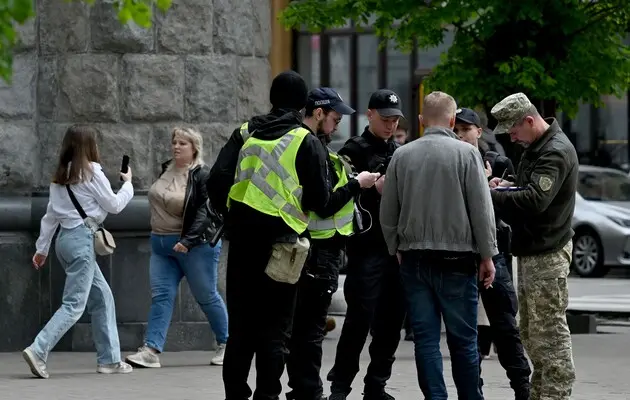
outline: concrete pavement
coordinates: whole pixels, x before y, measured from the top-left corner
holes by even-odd
[[[163,369],[146,370],[137,369],[130,375],[106,376],[95,374],[94,353],[55,353],[51,354],[49,361],[50,380],[33,379],[19,353],[0,353],[0,400],[70,400],[74,399],[107,400],[113,399],[154,400],[220,400],[224,398],[220,367],[208,367],[211,352],[191,352],[167,353],[162,356]],[[630,328],[615,328],[614,333],[591,335],[577,335],[573,337],[575,359],[578,375],[572,400],[628,400],[630,396],[630,382],[624,372],[630,368]],[[401,341],[389,388],[390,393],[400,400],[418,399],[422,397],[417,385],[413,351],[413,345],[409,342]],[[484,362],[485,400],[508,400],[512,398],[507,379],[495,357]],[[340,318],[338,328],[325,339],[323,377],[332,365],[341,324]],[[367,353],[363,352],[362,371],[355,381],[355,389],[349,399],[360,400],[361,382],[368,360]],[[444,368],[451,398],[456,398],[450,374],[449,358],[444,356]],[[250,375],[250,383],[254,383],[254,371]]]

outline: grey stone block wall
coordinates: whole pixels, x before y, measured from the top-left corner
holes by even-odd
[[[234,128],[253,115],[267,112],[270,68],[267,58],[270,50],[271,30],[270,2],[262,0],[177,0],[165,16],[156,12],[153,27],[147,30],[133,25],[121,26],[109,0],[97,0],[92,7],[81,3],[56,0],[36,0],[37,17],[19,28],[21,42],[15,52],[13,85],[0,83],[0,196],[23,196],[26,203],[33,194],[47,191],[62,136],[69,125],[79,122],[93,124],[100,129],[99,148],[104,168],[115,189],[119,186],[117,173],[123,153],[130,155],[136,191],[148,189],[160,170],[161,163],[169,158],[170,132],[176,126],[193,126],[204,135],[204,161],[211,164]],[[32,221],[22,228],[5,228],[8,210],[0,208],[0,275],[0,351],[19,350],[27,345],[60,304],[64,275],[52,252],[46,269],[38,273],[30,267],[41,212],[32,212]],[[148,220],[147,229],[127,233],[124,228],[115,234],[118,244],[116,255],[98,260],[116,298],[122,348],[131,349],[141,344],[150,302],[148,275]],[[191,296],[187,285],[182,283],[167,346],[168,350],[210,348],[213,342],[205,318]],[[62,341],[57,349],[92,350],[88,315]]]

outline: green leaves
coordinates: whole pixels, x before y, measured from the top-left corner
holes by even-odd
[[[0,0],[0,75],[5,81],[10,82],[12,74],[11,65],[12,67],[12,53],[18,39],[16,29],[16,24],[22,24],[30,17],[34,15],[33,8],[33,4],[32,0]]]
[[[281,21],[288,27],[309,29],[316,32],[324,28],[343,26],[348,18],[364,24],[371,18],[377,35],[394,41],[401,50],[411,50],[414,41],[422,48],[432,47],[441,43],[448,28],[456,32],[453,44],[427,81],[428,88],[444,90],[454,95],[460,103],[470,106],[490,107],[509,93],[522,91],[535,100],[553,100],[571,117],[580,102],[599,104],[601,95],[620,95],[630,88],[630,41],[623,42],[630,25],[630,0],[522,0],[518,2],[499,0],[439,1],[397,0],[299,0],[291,2],[281,16]]]
[[[0,76],[6,83],[11,83],[13,50],[19,39],[15,26],[23,24],[29,19],[35,16],[33,8],[33,0],[0,0]],[[132,21],[139,26],[146,28],[151,27],[153,18],[153,11],[154,5],[160,12],[165,12],[172,6],[172,0],[117,0],[112,4],[115,10],[121,23],[125,24]],[[90,5],[94,3],[94,0],[65,0],[66,2],[77,1],[81,1]],[[64,1],[59,0],[59,8],[64,6]]]
[[[137,25],[141,27],[148,28],[152,26],[152,9],[154,2],[158,9],[164,12],[170,8],[171,0],[118,0],[114,2],[114,6],[118,11],[118,17],[121,23],[125,24],[132,20]]]

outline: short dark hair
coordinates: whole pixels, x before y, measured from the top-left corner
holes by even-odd
[[[311,117],[316,109],[321,108],[326,116],[332,109],[328,107],[320,106],[314,106],[314,107],[307,104],[306,108],[305,109],[305,117]]]
[[[409,125],[406,119],[404,118],[400,118],[398,124],[398,129],[401,129],[406,131],[407,133],[409,130]]]

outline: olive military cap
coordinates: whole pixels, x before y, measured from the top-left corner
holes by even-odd
[[[501,134],[508,133],[511,128],[525,117],[532,109],[533,105],[524,93],[515,93],[506,97],[498,103],[492,108],[491,113],[497,121],[497,125],[494,130],[493,134]]]

